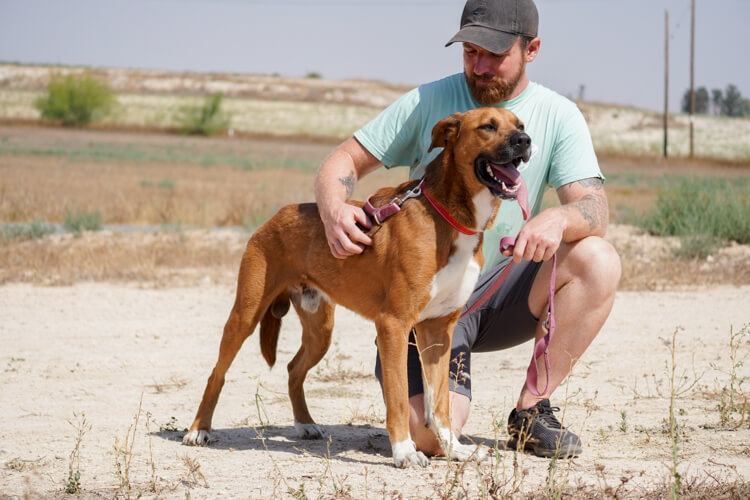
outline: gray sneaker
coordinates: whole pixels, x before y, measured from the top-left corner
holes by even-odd
[[[533,407],[518,411],[512,409],[508,421],[508,430],[510,437],[508,444],[508,448],[517,449],[519,442],[527,449],[532,450],[535,455],[543,457],[569,458],[582,454],[582,447],[579,437],[562,426],[552,412],[559,411],[559,407],[551,407],[548,398],[540,401]]]

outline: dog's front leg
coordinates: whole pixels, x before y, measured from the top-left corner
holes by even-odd
[[[409,326],[391,315],[383,314],[376,321],[378,349],[382,367],[383,389],[386,408],[386,426],[391,444],[394,463],[396,467],[403,468],[413,465],[427,466],[430,462],[423,453],[417,450],[409,431],[409,414],[407,364],[407,355]]]
[[[446,456],[452,459],[466,460],[471,458],[481,460],[486,457],[486,452],[476,446],[466,445],[461,444],[452,430],[450,415],[449,377],[460,377],[460,360],[457,360],[459,365],[455,374],[450,371],[450,363],[452,332],[456,322],[457,314],[446,317],[430,319],[420,322],[416,327],[416,337],[422,368],[424,395],[425,424],[436,434],[438,441]]]

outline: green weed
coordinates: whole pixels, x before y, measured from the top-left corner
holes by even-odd
[[[660,191],[654,206],[642,219],[639,224],[653,234],[660,236],[676,236],[681,238],[682,245],[678,255],[684,257],[706,257],[720,245],[730,240],[743,244],[750,243],[750,183],[736,180],[686,177],[676,186],[667,188]]]
[[[221,110],[221,106],[224,95],[221,92],[207,96],[202,105],[198,106],[194,105],[183,106],[178,114],[176,120],[180,125],[182,132],[189,135],[203,135],[208,136],[216,134],[219,131],[228,127],[231,120],[230,116]]]
[[[55,232],[55,226],[38,220],[25,224],[20,224],[6,225],[0,228],[0,243],[6,243],[12,241],[38,239]]]
[[[90,212],[77,209],[75,211],[67,210],[65,216],[64,227],[78,236],[84,231],[97,231],[101,229],[102,225],[102,217],[99,211]]]

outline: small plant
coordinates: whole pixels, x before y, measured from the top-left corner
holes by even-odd
[[[729,345],[729,365],[728,370],[718,368],[712,364],[712,367],[729,375],[729,386],[722,389],[720,402],[718,406],[720,417],[720,424],[723,426],[733,426],[737,428],[741,427],[745,420],[748,407],[748,403],[747,396],[743,395],[742,387],[745,377],[738,375],[737,370],[743,366],[747,353],[740,355],[740,347],[745,339],[750,336],[750,323],[746,323],[742,328],[735,332],[733,325],[730,326]],[[734,424],[735,413],[739,415],[740,420],[739,424]],[[740,400],[744,401],[740,405]]]
[[[66,75],[53,74],[47,87],[47,95],[41,97],[35,101],[34,105],[41,113],[42,119],[61,120],[64,126],[83,126],[107,114],[116,102],[115,95],[111,87],[95,78],[90,72],[79,75],[70,74]]]
[[[165,189],[172,190],[176,188],[176,184],[172,179],[166,178],[158,182],[157,187],[161,189]]]
[[[669,387],[670,391],[669,420],[669,435],[671,446],[671,455],[672,459],[671,466],[670,495],[671,499],[676,500],[680,494],[682,476],[677,469],[680,462],[680,427],[677,421],[675,413],[675,401],[679,394],[679,389],[675,382],[676,366],[675,358],[676,348],[676,337],[681,328],[677,327],[673,333],[670,349],[671,357],[671,362],[667,366],[670,376],[670,380]]]
[[[200,462],[196,458],[192,458],[186,454],[180,458],[187,469],[186,475],[182,482],[189,488],[191,488],[199,484],[199,480],[201,480],[205,488],[209,488],[209,485],[205,476],[201,470]]]
[[[221,111],[221,106],[224,95],[220,92],[207,96],[203,104],[199,106],[186,106],[181,109],[177,117],[177,122],[180,124],[182,132],[188,135],[203,135],[208,136],[216,134],[220,130],[225,129],[229,126],[231,119],[228,115]]]
[[[17,224],[4,226],[0,228],[0,243],[5,243],[14,240],[19,240],[21,241],[41,238],[47,235],[55,232],[55,226],[36,220],[26,224]]]
[[[76,236],[80,236],[83,231],[96,231],[101,229],[102,225],[102,218],[99,211],[90,212],[76,209],[78,210],[73,211],[67,210],[65,215],[64,226],[67,230],[72,231]]]
[[[138,409],[134,418],[134,424],[129,427],[124,440],[118,437],[115,440],[114,446],[115,464],[115,474],[120,483],[116,495],[124,492],[129,499],[132,487],[130,480],[131,465],[135,440],[142,409],[142,405],[143,393],[141,396]]]
[[[81,485],[80,481],[81,477],[80,466],[80,451],[81,443],[85,434],[93,428],[86,419],[85,412],[78,415],[74,413],[74,418],[77,419],[75,423],[69,420],[68,423],[76,429],[75,445],[69,457],[69,473],[66,485],[65,492],[72,494],[79,494],[81,490]]]
[[[626,433],[628,429],[627,414],[626,410],[622,410],[621,412],[620,410],[620,418],[619,429],[622,433]]]

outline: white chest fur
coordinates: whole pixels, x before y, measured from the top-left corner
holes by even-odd
[[[481,268],[473,256],[480,236],[459,234],[458,238],[455,243],[456,249],[446,265],[437,272],[433,279],[431,288],[430,301],[420,316],[419,321],[443,316],[461,308],[468,300],[476,284]],[[483,229],[494,209],[492,204],[493,196],[487,189],[483,189],[473,200],[476,217],[480,229]]]
[[[463,306],[470,296],[475,286],[480,270],[478,263],[474,259],[474,253],[478,240],[478,235],[469,236],[461,234],[456,241],[456,250],[447,263],[433,278],[429,303],[420,316],[419,320],[440,317],[450,313]]]

